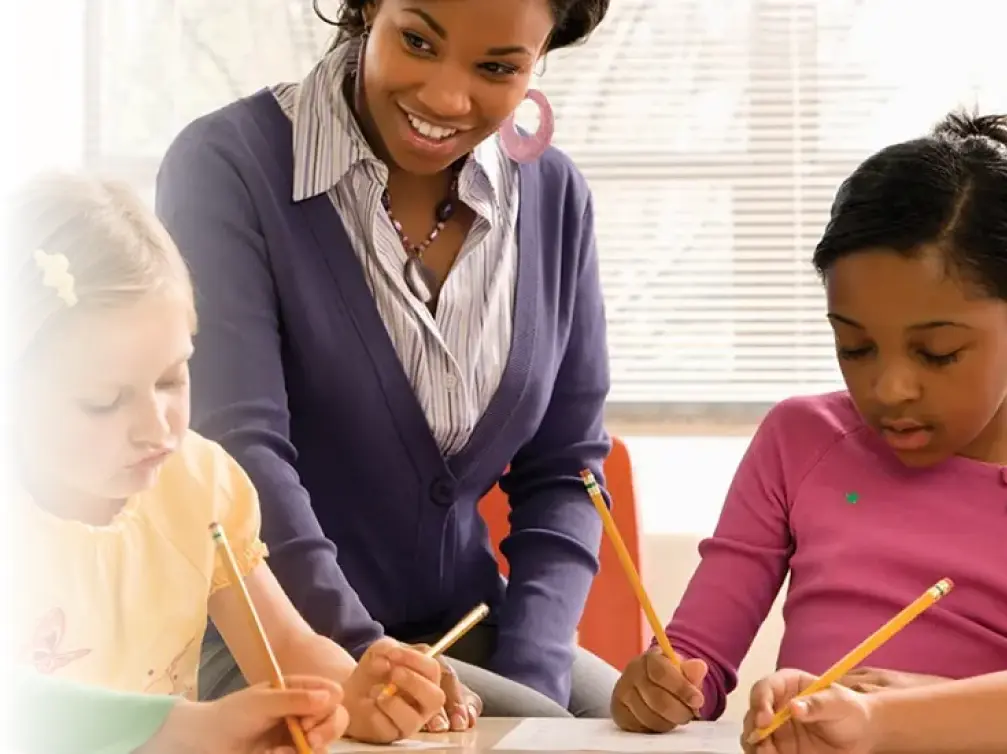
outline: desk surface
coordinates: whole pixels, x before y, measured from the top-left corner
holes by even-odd
[[[683,729],[681,734],[672,733],[662,736],[627,734],[617,730],[611,721],[558,719],[482,718],[474,730],[463,733],[433,734],[418,734],[410,740],[421,741],[431,747],[411,749],[429,754],[533,754],[537,752],[576,754],[597,754],[601,752],[679,752],[683,754],[739,754],[741,750],[740,741],[740,726],[726,722],[697,724]],[[535,725],[530,737],[526,735],[520,749],[498,749],[494,747],[523,722]],[[377,747],[361,747],[345,742],[334,748],[333,752],[376,751]],[[381,748],[387,750],[410,750],[409,744]],[[529,740],[542,742],[538,749],[528,745]],[[579,745],[586,739],[590,741],[590,749]],[[566,744],[582,747],[565,749]],[[701,730],[711,735],[696,735]],[[443,749],[435,744],[444,744]]]

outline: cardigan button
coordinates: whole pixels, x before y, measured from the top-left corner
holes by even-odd
[[[440,506],[449,507],[454,504],[455,492],[455,486],[452,481],[443,477],[441,477],[434,480],[430,489],[430,497],[431,501]]]

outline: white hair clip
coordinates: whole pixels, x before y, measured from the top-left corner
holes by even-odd
[[[59,298],[69,307],[73,307],[78,301],[75,291],[75,283],[73,275],[69,271],[69,261],[65,255],[56,253],[50,254],[41,249],[37,249],[34,253],[34,259],[38,267],[43,273],[43,285],[54,290]]]

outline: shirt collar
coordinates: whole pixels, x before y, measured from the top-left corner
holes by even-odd
[[[293,112],[293,201],[301,201],[325,193],[338,184],[352,167],[361,162],[373,163],[382,177],[386,181],[386,168],[376,157],[367,143],[343,93],[343,83],[346,77],[355,71],[360,43],[360,39],[351,39],[339,45],[329,52],[301,82]],[[495,136],[491,136],[476,147],[460,175],[460,190],[462,201],[476,205],[483,203],[480,188],[488,187],[488,199],[499,208],[504,184],[502,172],[509,161],[504,155]]]

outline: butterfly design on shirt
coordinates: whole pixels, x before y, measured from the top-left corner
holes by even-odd
[[[27,661],[31,663],[39,673],[48,675],[90,654],[91,649],[85,648],[63,651],[60,646],[65,635],[66,617],[63,609],[56,607],[47,612],[36,625],[30,641],[23,651]]]
[[[193,637],[186,644],[174,657],[163,672],[150,680],[143,691],[150,693],[154,692],[156,687],[166,682],[170,683],[171,687],[169,691],[159,691],[156,693],[166,693],[187,698],[192,698],[193,687],[187,682],[189,678],[181,679],[178,667],[196,641],[198,637]],[[154,671],[150,671],[151,676]]]

